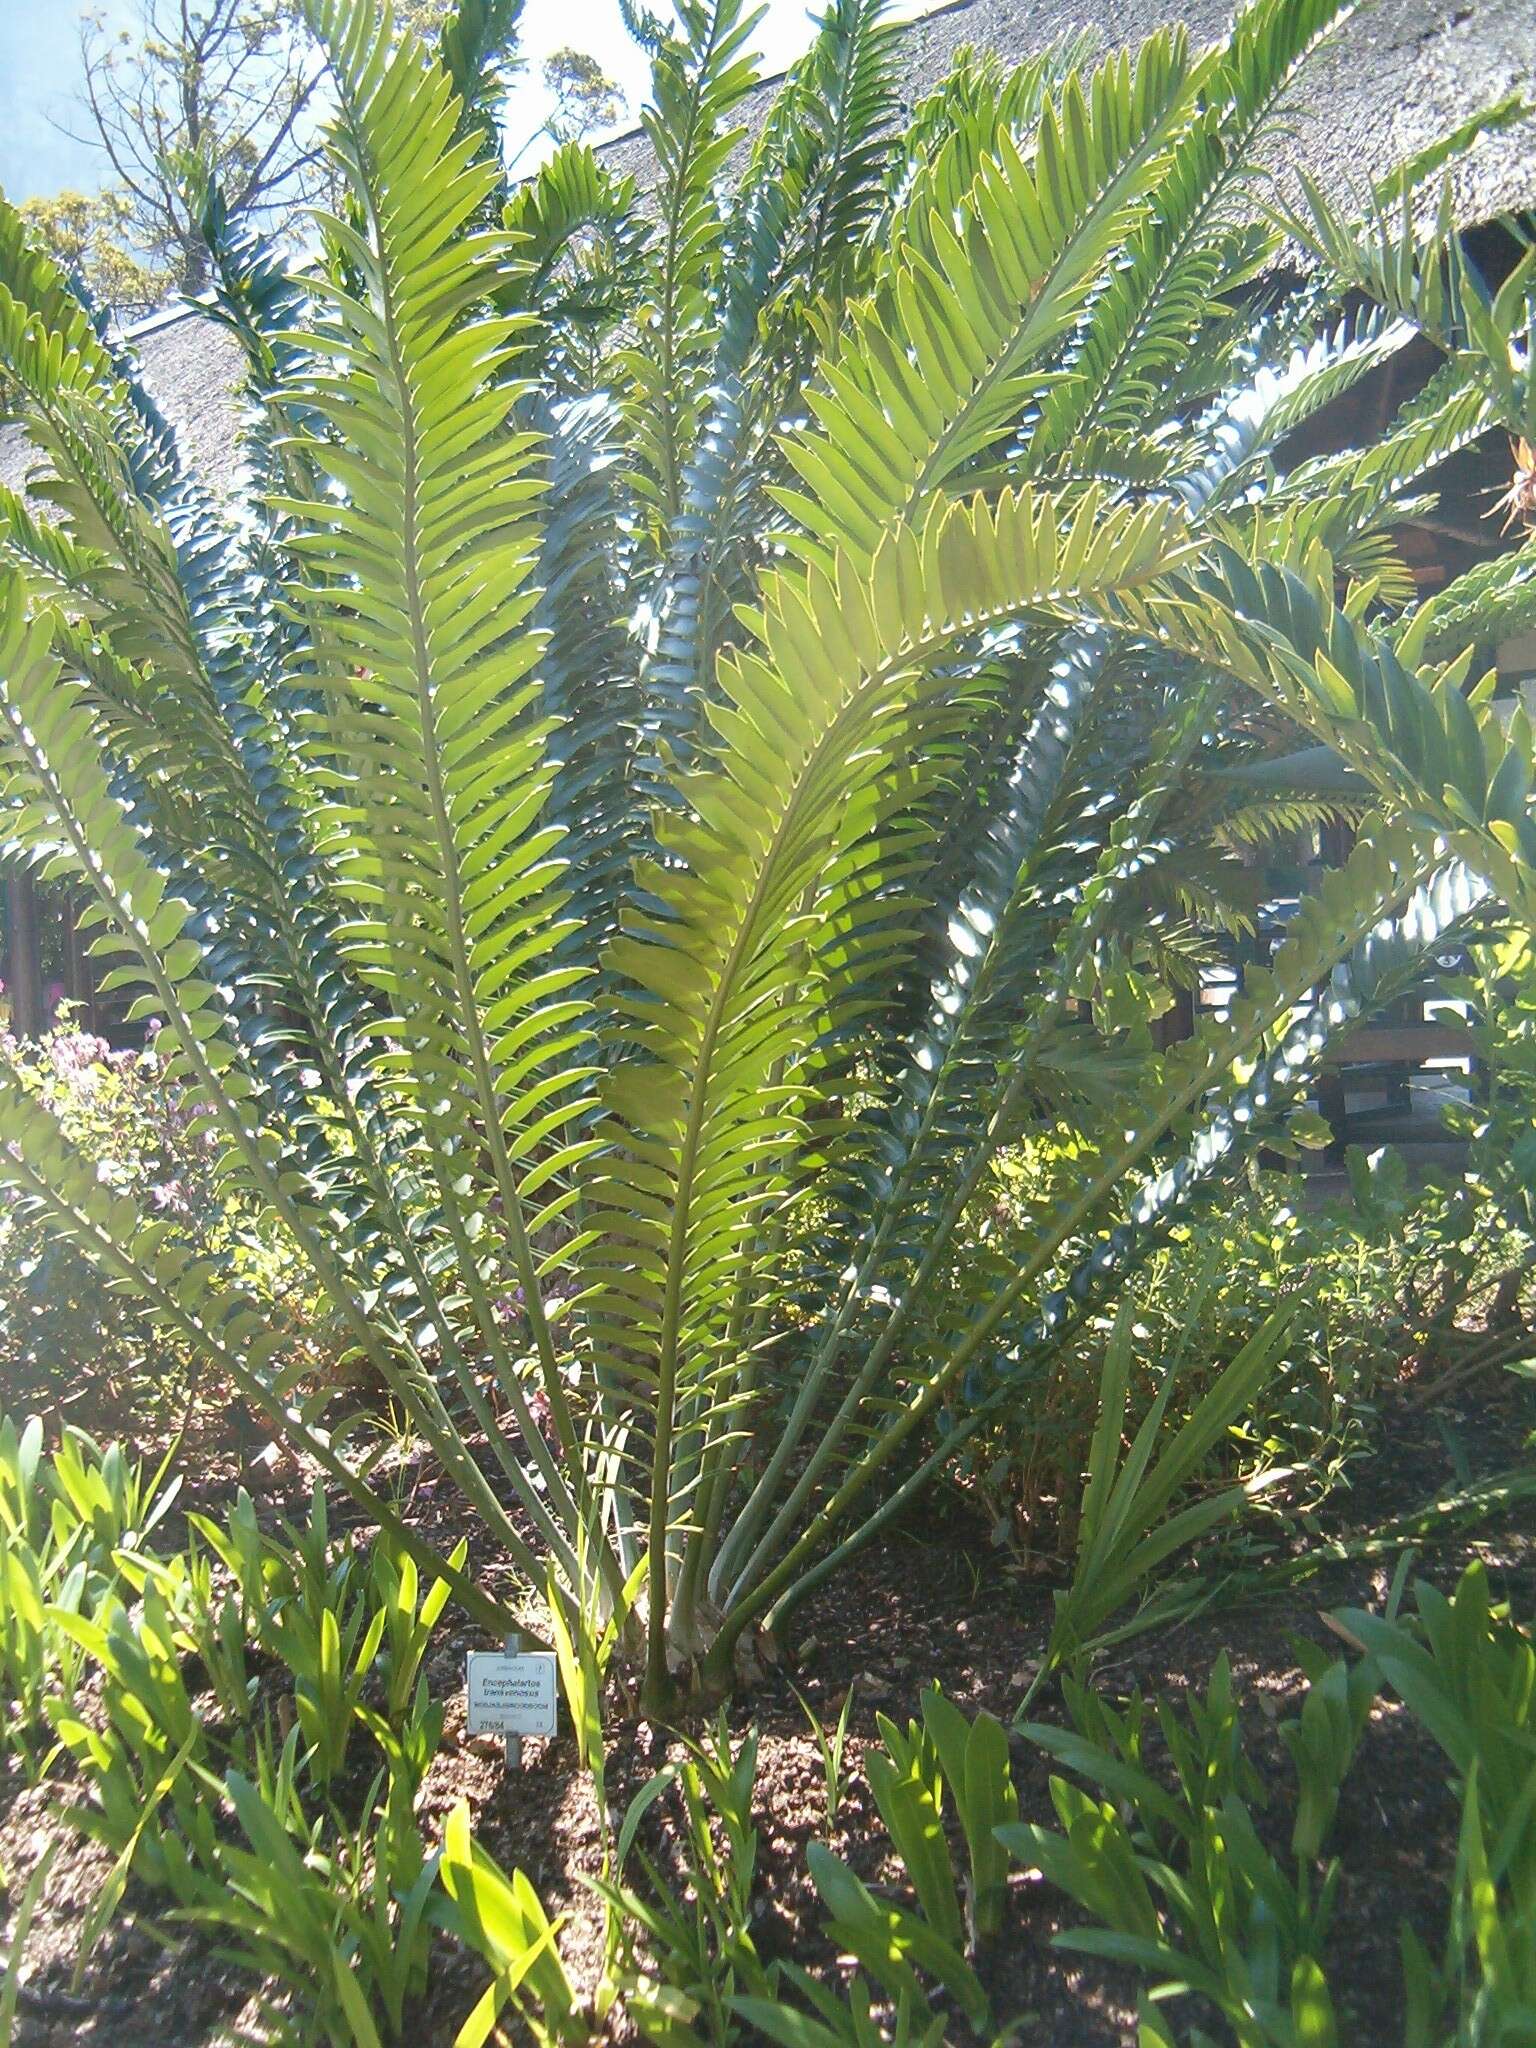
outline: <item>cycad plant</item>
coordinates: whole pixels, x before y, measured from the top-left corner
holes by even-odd
[[[1418,605],[1392,536],[1433,465],[1494,425],[1531,433],[1529,261],[1491,295],[1414,196],[1448,149],[1368,195],[1358,223],[1313,196],[1292,223],[1265,212],[1265,139],[1336,0],[1260,0],[1207,52],[1169,29],[1128,55],[1055,50],[1012,74],[968,58],[902,128],[879,0],[837,0],[750,144],[733,122],[754,79],[739,0],[682,0],[675,28],[636,17],[654,47],[654,189],[644,202],[579,147],[509,194],[486,107],[495,11],[466,2],[434,59],[360,0],[309,0],[330,63],[340,204],[296,274],[203,209],[221,264],[216,309],[247,345],[252,409],[241,494],[221,500],[190,475],[125,356],[6,212],[0,226],[0,365],[37,457],[30,496],[0,505],[0,722],[11,847],[88,898],[96,943],[218,1139],[231,1193],[280,1226],[336,1311],[359,1370],[320,1386],[299,1376],[254,1305],[70,1152],[45,1110],[0,1079],[0,1175],[290,1435],[410,1553],[424,1548],[368,1483],[370,1387],[403,1411],[483,1526],[473,1571],[431,1560],[478,1622],[509,1626],[505,1566],[564,1585],[583,1619],[632,1609],[651,1706],[687,1677],[727,1685],[736,1657],[1008,1403],[1028,1404],[1072,1320],[1110,1299],[1170,1213],[1215,1184],[1294,1102],[1327,1038],[1414,970],[1447,925],[1532,904],[1531,728],[1495,716],[1465,650],[1532,610],[1528,546]],[[1245,904],[1234,846],[1343,802],[1358,816],[1358,850],[1300,909],[1278,954],[1184,1045],[1159,1053],[1148,1022]],[[1000,1153],[1033,1130],[1065,1133],[1057,1182],[1009,1223],[1007,1277],[976,1296],[950,1284],[961,1230]],[[1288,465],[1286,436],[1421,331],[1445,365],[1370,446]],[[1321,268],[1289,296],[1266,283],[1286,233],[1311,237]]]

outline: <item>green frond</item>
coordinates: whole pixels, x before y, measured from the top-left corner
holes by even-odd
[[[1050,665],[1042,703],[1026,729],[978,838],[973,838],[963,882],[955,896],[937,906],[944,941],[922,1016],[911,1040],[896,1047],[888,1127],[879,1148],[878,1178],[865,1188],[864,1212],[886,1233],[896,1226],[902,1210],[901,1177],[930,1167],[934,1138],[944,1130],[950,1100],[985,1099],[996,1081],[998,1016],[1010,1012],[1014,959],[1031,959],[1040,936],[1040,882],[1035,870],[1048,817],[1060,799],[1073,747],[1104,665],[1108,636],[1081,629],[1065,637]]]
[[[1268,973],[1257,972],[1228,1017],[1207,1022],[1195,1038],[1169,1054],[1160,1083],[1140,1092],[1134,1126],[1075,1162],[1076,1189],[1037,1234],[1022,1264],[944,1358],[916,1381],[850,1463],[826,1513],[843,1523],[903,1443],[947,1408],[951,1420],[932,1451],[829,1553],[812,1565],[813,1540],[802,1537],[745,1601],[745,1613],[778,1612],[810,1590],[883,1524],[959,1447],[985,1412],[1020,1376],[1020,1359],[1060,1337],[1083,1305],[1137,1257],[1163,1216],[1231,1154],[1235,1140],[1296,1087],[1331,1032],[1361,1013],[1375,988],[1408,953],[1414,959],[1486,894],[1486,884],[1469,869],[1442,865],[1408,833],[1385,830],[1362,839],[1346,869],[1325,877],[1318,898],[1304,903]],[[1125,1220],[1096,1239],[1063,1288],[1037,1293],[1054,1259],[1114,1196],[1135,1160],[1147,1158],[1195,1112],[1213,1085],[1240,1060],[1258,1055],[1254,1079],[1195,1133],[1186,1157],[1145,1181]],[[1020,1307],[1034,1300],[1034,1320],[1001,1344]],[[970,1420],[955,1426],[956,1403]]]
[[[787,281],[810,303],[840,304],[867,255],[869,237],[886,207],[884,165],[898,108],[897,49],[902,29],[890,16],[890,0],[829,0],[810,50],[792,72],[776,109],[777,125],[762,139],[760,173],[791,177],[796,207],[792,238],[780,265]]]
[[[1046,1298],[1037,1316],[1012,1349],[991,1361],[991,1373],[1004,1378],[1017,1371],[1029,1353],[1060,1337],[1066,1323],[1147,1251],[1171,1218],[1251,1152],[1316,1076],[1321,1054],[1362,1017],[1381,1007],[1423,970],[1423,963],[1491,893],[1478,875],[1457,863],[1442,868],[1414,888],[1389,890],[1367,909],[1367,930],[1339,957],[1337,942],[1321,941],[1318,926],[1341,924],[1353,935],[1363,920],[1350,907],[1362,863],[1351,874],[1327,878],[1317,919],[1309,900],[1287,941],[1294,957],[1274,963],[1276,982],[1311,976],[1313,988],[1248,1081],[1202,1119],[1194,1137],[1175,1162],[1144,1181],[1128,1202],[1127,1221],[1102,1234],[1075,1266],[1066,1286]],[[966,1386],[967,1401],[987,1401],[987,1375],[977,1372]],[[1371,845],[1367,858],[1376,862],[1379,850]]]
[[[0,771],[13,806],[11,834],[39,860],[46,876],[67,876],[88,894],[94,953],[117,962],[102,986],[132,986],[140,998],[139,1009],[162,1017],[168,1075],[183,1082],[211,1120],[225,1122],[230,1174],[246,1172],[256,1154],[233,1133],[239,1107],[254,1094],[254,1083],[226,1029],[228,1019],[218,990],[203,977],[203,949],[189,931],[191,907],[174,894],[123,803],[113,792],[86,690],[66,678],[52,649],[54,620],[47,612],[29,618],[19,577],[0,571]]]
[[[885,19],[887,0],[834,0],[774,104],[724,234],[723,312],[704,399],[683,467],[681,506],[669,529],[656,598],[655,647],[646,667],[651,753],[661,747],[684,763],[700,733],[716,654],[731,630],[733,606],[742,600],[772,512],[764,494],[770,439],[810,365],[818,326],[836,320],[845,296],[870,268],[870,233],[884,206],[882,151],[895,108],[893,26]]]
[[[595,973],[604,948],[617,930],[620,905],[643,826],[635,796],[635,761],[644,708],[632,631],[622,612],[631,554],[623,540],[627,508],[620,472],[622,450],[615,407],[603,398],[591,398],[552,410],[545,445],[548,473],[538,571],[541,589],[531,622],[545,638],[540,660],[541,710],[553,723],[546,750],[554,769],[547,814],[562,830],[570,898],[563,914],[570,928],[562,947],[567,957]]]
[[[198,224],[214,268],[211,315],[237,337],[246,356],[258,398],[269,397],[280,376],[294,367],[291,337],[302,321],[305,303],[305,284],[278,261],[274,251],[241,214],[231,219],[226,196],[207,166],[199,166],[200,183]]]
[[[633,991],[617,999],[641,1058],[622,1063],[604,1084],[612,1152],[594,1198],[593,1243],[584,1258],[591,1337],[614,1374],[643,1374],[651,1391],[657,1475],[674,1467],[672,1432],[678,1399],[717,1370],[748,1241],[766,1206],[782,1195],[803,1108],[796,1072],[839,994],[805,971],[816,948],[818,911],[833,894],[845,903],[849,860],[862,843],[888,749],[899,742],[917,678],[957,635],[1036,607],[1071,612],[1091,590],[1125,587],[1152,577],[1178,558],[1184,543],[1169,507],[1112,510],[1089,498],[1060,529],[1056,504],[1025,491],[988,506],[934,504],[924,531],[894,530],[867,570],[843,556],[832,570],[796,567],[762,579],[764,606],[752,624],[758,646],[723,659],[712,721],[721,740],[717,759],[682,779],[685,807],[655,821],[662,860],[642,865],[639,879],[656,912],[633,920],[608,957]],[[663,1552],[671,1515],[663,1477],[653,1491],[653,1556]]]
[[[1082,30],[1063,37],[1014,68],[1006,67],[994,52],[980,52],[968,45],[957,52],[948,75],[915,106],[888,176],[895,206],[893,249],[913,235],[924,236],[930,213],[952,216],[973,186],[984,161],[995,155],[1002,137],[1020,141],[1033,132],[1048,97],[1064,85],[1069,76],[1089,68],[1099,46],[1092,31]]]
[[[523,389],[511,373],[524,320],[486,311],[513,258],[507,233],[476,226],[499,173],[463,129],[450,80],[406,39],[392,54],[376,36],[362,0],[321,0],[312,21],[331,58],[339,106],[334,144],[366,233],[333,218],[328,231],[347,247],[357,291],[327,277],[314,285],[320,321],[306,345],[332,371],[308,377],[299,394],[328,429],[305,452],[332,491],[285,507],[297,524],[288,544],[309,572],[304,597],[324,705],[310,746],[330,793],[316,836],[348,916],[337,936],[348,969],[372,994],[370,1081],[425,1145],[477,1343],[488,1351],[546,1487],[547,1507],[529,1493],[509,1455],[502,1463],[566,1557],[580,1517],[581,1474],[561,1475],[529,1415],[525,1378],[494,1308],[498,1254],[516,1271],[535,1344],[537,1376],[572,1468],[579,1453],[544,1297],[552,1267],[535,1246],[573,1200],[569,1175],[589,1150],[590,1069],[582,968],[559,957],[567,933],[559,829],[545,815],[555,771],[534,673],[543,642],[530,623],[539,538],[533,514],[542,489],[536,438],[514,424]],[[457,1384],[499,1444],[466,1364]]]
[[[620,359],[635,456],[634,484],[664,531],[683,509],[683,468],[696,439],[715,327],[711,291],[718,274],[725,224],[716,183],[741,131],[726,124],[757,79],[749,41],[759,16],[743,12],[742,0],[680,0],[681,36],[669,36],[656,50],[652,75],[653,102],[641,116],[660,174],[655,195],[659,221],[645,302],[638,311],[634,346]]]
[[[459,103],[460,133],[478,137],[483,154],[499,164],[503,155],[499,113],[515,64],[524,0],[455,0],[443,19],[437,55]]]
[[[1320,826],[1341,822],[1355,822],[1365,802],[1363,790],[1353,798],[1292,797],[1276,795],[1239,804],[1223,816],[1217,829],[1221,843],[1238,848],[1260,847],[1314,832]]]
[[[1454,227],[1452,179],[1444,175],[1433,217],[1426,222],[1418,188],[1442,168],[1445,157],[1466,147],[1484,130],[1520,116],[1522,103],[1511,97],[1475,117],[1445,141],[1371,189],[1360,219],[1352,219],[1304,172],[1301,177],[1303,206],[1277,209],[1277,217],[1302,246],[1329,266],[1334,275],[1425,334],[1481,389],[1495,417],[1512,433],[1536,438],[1536,249],[1528,247],[1496,292],[1488,289]]]
[[[1273,488],[1276,445],[1387,362],[1413,338],[1412,326],[1373,308],[1340,321],[1332,331],[1320,333],[1292,350],[1282,368],[1262,370],[1235,400],[1222,405],[1201,432],[1222,446],[1223,473],[1210,498],[1215,505],[1234,503],[1260,482]],[[1283,485],[1302,493],[1338,474],[1329,465],[1340,458],[1323,458],[1315,465],[1304,463],[1285,475]],[[1420,441],[1422,411],[1400,417],[1401,426],[1415,436],[1404,453],[1421,446],[1425,457],[1409,474],[1430,465],[1432,444]],[[1391,459],[1376,464],[1373,474],[1391,473]],[[1239,437],[1240,460],[1231,460],[1233,433]]]
[[[196,776],[210,860],[235,873],[248,902],[268,908],[283,889],[265,870],[271,848],[260,792],[272,744],[263,694],[232,674],[230,610],[245,570],[232,536],[180,466],[171,435],[129,373],[96,338],[82,309],[56,311],[68,292],[48,261],[16,239],[10,211],[0,206],[0,361],[14,382],[31,442],[47,463],[32,476],[33,493],[57,508],[68,527],[67,543],[58,540],[22,507],[10,507],[5,552],[37,576],[68,574],[71,610],[91,622],[119,679],[138,676],[138,711],[189,756]],[[34,346],[44,322],[57,317],[69,353]]]
[[[500,289],[503,308],[534,312],[542,325],[547,380],[557,391],[568,382],[576,392],[591,386],[591,368],[623,321],[630,317],[642,293],[649,229],[637,210],[634,180],[615,177],[588,145],[570,141],[512,194],[503,210],[503,225],[517,240],[518,270]]]
[[[1190,78],[1184,37],[1169,30],[1143,44],[1134,61],[1124,54],[1108,59],[1085,81],[1074,74],[1045,105],[1029,158],[1004,134],[982,166],[953,226],[930,215],[931,250],[902,249],[891,275],[868,301],[849,310],[840,344],[823,368],[824,387],[807,392],[817,425],[787,439],[785,453],[808,490],[775,494],[818,544],[874,552],[886,527],[912,515],[928,493],[956,478],[1040,396],[1047,356],[1085,306],[1103,268],[1143,215],[1166,150],[1187,117]]]
[[[1408,489],[1450,457],[1477,440],[1494,421],[1485,393],[1453,362],[1439,370],[1421,392],[1401,406],[1385,432],[1366,449],[1315,458],[1299,464],[1274,483],[1273,495],[1284,501],[1310,497],[1338,503],[1342,509],[1335,521],[1340,532],[1357,532],[1387,512]]]
[[[550,782],[533,680],[541,642],[527,629],[537,537],[530,510],[539,488],[532,439],[511,427],[521,388],[510,377],[519,322],[465,314],[490,295],[511,257],[503,234],[465,233],[496,176],[454,137],[458,109],[449,83],[407,44],[391,59],[359,39],[359,15],[338,4],[316,14],[337,68],[341,107],[338,144],[373,235],[351,249],[369,304],[325,280],[314,287],[323,322],[309,339],[315,356],[346,364],[346,375],[311,376],[302,395],[330,431],[305,452],[341,492],[288,508],[301,527],[289,545],[326,577],[307,591],[328,751],[351,771],[337,782],[321,837],[340,892],[353,908],[344,941],[349,964],[386,1002],[377,1027],[410,1055],[391,1062],[391,1082],[441,1125],[445,1156],[465,1149],[476,1118],[493,1116],[509,1159],[534,1143],[548,1100],[528,1058],[545,1004],[556,1017],[575,974],[555,969],[524,998],[505,972],[513,944],[549,949],[560,937],[557,834],[537,822]],[[551,1021],[546,1044],[557,1048],[565,1027]]]
[[[1531,816],[1532,745],[1529,725],[1520,712],[1508,727],[1486,701],[1472,702],[1462,688],[1465,663],[1414,672],[1405,667],[1387,640],[1334,604],[1328,558],[1309,565],[1308,575],[1270,563],[1252,566],[1230,552],[1218,551],[1209,566],[1184,579],[1181,593],[1144,602],[1133,596],[1116,609],[1168,643],[1240,677],[1336,750],[1385,800],[1402,799],[1445,832],[1448,843],[1513,902],[1530,902],[1536,872],[1536,819]]]
[[[193,1256],[178,1242],[170,1221],[144,1217],[129,1198],[111,1187],[67,1139],[52,1113],[8,1073],[0,1073],[0,1109],[8,1141],[0,1156],[0,1181],[40,1213],[50,1233],[91,1257],[162,1328],[171,1330],[222,1373],[272,1428],[298,1440],[311,1460],[422,1568],[448,1580],[466,1613],[499,1632],[511,1624],[505,1611],[458,1568],[442,1559],[369,1485],[343,1448],[358,1418],[298,1407],[284,1370],[282,1333],[274,1330],[254,1304],[229,1285],[217,1261]]]
[[[20,494],[0,486],[0,557],[24,573],[35,596],[80,608],[86,586],[100,563],[94,554],[77,543],[67,529],[34,513]]]
[[[1536,545],[1527,542],[1523,547],[1472,567],[1425,600],[1404,622],[1395,642],[1399,657],[1411,665],[1447,656],[1473,642],[1485,647],[1536,628]]]

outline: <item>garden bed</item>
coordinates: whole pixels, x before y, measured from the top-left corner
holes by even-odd
[[[963,1514],[934,1509],[900,1526],[799,1614],[787,1661],[730,1710],[735,1734],[756,1723],[760,1748],[753,1811],[759,1834],[754,1935],[762,1958],[831,1964],[804,1864],[807,1844],[824,1839],[876,1888],[893,1872],[859,1763],[880,1712],[903,1723],[933,1681],[969,1715],[986,1708],[1007,1722],[1028,1683],[1048,1625],[1046,1584],[982,1545]],[[77,1984],[71,1978],[82,1930],[111,1865],[106,1853],[59,1826],[59,1783],[27,1788],[14,1772],[0,1787],[0,1855],[11,1908],[51,1837],[60,1842],[30,1940],[17,2048],[74,2042],[169,2048],[277,2034],[250,1981],[200,1938],[155,1923],[155,1900],[134,1886]],[[1440,1755],[1396,1705],[1379,1701],[1346,1781],[1331,1843],[1343,1867],[1327,1962],[1349,2040],[1395,2041],[1403,2004],[1396,1929],[1405,1918],[1433,1952],[1441,1939],[1460,1810]],[[524,1769],[509,1780],[496,1741],[465,1734],[462,1651],[479,1640],[448,1612],[428,1656],[428,1683],[448,1703],[443,1739],[418,1805],[429,1843],[459,1800],[468,1800],[478,1839],[505,1869],[522,1868],[562,1927],[561,1954],[579,1986],[595,1982],[601,1959],[601,1910],[579,1880],[598,1869],[599,1833],[593,1795],[569,1734],[527,1743]],[[1337,1647],[1324,1616],[1343,1606],[1381,1606],[1396,1554],[1325,1563],[1289,1586],[1233,1594],[1181,1626],[1130,1640],[1095,1675],[1110,1696],[1137,1686],[1175,1697],[1206,1684],[1217,1655],[1228,1653],[1252,1761],[1287,1815],[1290,1764],[1274,1724],[1300,1704],[1296,1636]],[[1395,1397],[1379,1417],[1377,1445],[1322,1516],[1315,1540],[1349,1542],[1517,1460],[1529,1426],[1529,1397],[1519,1382],[1487,1381],[1452,1405],[1415,1408]],[[1015,1873],[1003,1931],[978,1960],[997,2017],[1061,2048],[1105,2048],[1136,2041],[1132,1974],[1053,1950],[1050,1937],[1068,1922],[1059,1893]],[[1418,1574],[1447,1589],[1474,1555],[1487,1563],[1496,1593],[1524,1615],[1536,1607],[1536,1509],[1529,1501],[1488,1527],[1426,1547]],[[410,2039],[450,2044],[485,1980],[481,1963],[442,1941]],[[617,1812],[664,1761],[670,1740],[661,1729],[636,1721],[612,1730],[608,1787]],[[830,1729],[851,1683],[855,1689],[838,1826],[827,1830],[824,1768],[805,1708]],[[213,1511],[229,1497],[242,1467],[232,1444],[200,1446],[204,1475],[179,1504]],[[1014,1769],[1025,1819],[1050,1821],[1045,1756],[1015,1736]],[[272,1467],[262,1515],[303,1514],[307,1475],[289,1461]],[[428,1481],[409,1497],[436,1541],[451,1534]],[[652,1817],[648,1845],[664,1864],[678,1853]],[[1049,1687],[1035,1703],[1042,1719],[1059,1714]],[[1301,1554],[1289,1535],[1268,1562]]]

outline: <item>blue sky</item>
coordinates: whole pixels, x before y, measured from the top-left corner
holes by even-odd
[[[79,74],[78,14],[76,5],[49,0],[0,0],[0,185],[13,200],[54,192],[64,186],[91,188],[101,182],[95,152],[84,150],[56,131],[53,120],[71,121],[71,100]],[[135,0],[102,0],[99,10],[110,28],[133,20]]]
[[[61,134],[59,124],[87,134],[86,119],[73,104],[80,77],[78,0],[0,0],[0,186],[13,201],[70,187],[89,190],[102,183],[106,169],[100,151]],[[514,149],[540,125],[546,107],[538,76],[541,59],[565,44],[591,53],[624,88],[629,102],[624,126],[632,125],[645,95],[646,63],[623,30],[615,0],[527,0],[521,29],[527,70],[515,87],[505,128]],[[757,38],[767,70],[779,70],[803,50],[811,32],[804,0],[771,0]],[[137,15],[137,0],[98,0],[90,11],[103,13],[110,28],[133,23]],[[521,159],[520,168],[533,168],[538,152],[531,151]]]

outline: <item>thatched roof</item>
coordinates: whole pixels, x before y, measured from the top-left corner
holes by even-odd
[[[1289,159],[1306,164],[1332,189],[1361,184],[1514,89],[1531,89],[1536,31],[1531,0],[1374,0],[1352,17],[1306,75],[1289,140],[1281,142],[1279,168]],[[969,46],[1018,60],[1080,27],[1090,27],[1106,46],[1135,42],[1169,16],[1169,0],[956,0],[907,25],[901,36],[905,97],[910,104],[942,79],[959,49]],[[131,331],[147,386],[185,439],[202,477],[217,488],[233,469],[240,353],[229,335],[193,309],[162,314]],[[1536,203],[1536,120],[1480,140],[1458,174],[1458,210],[1468,223]],[[652,180],[652,154],[638,129],[602,145],[601,154],[615,170],[634,174],[643,191]],[[1186,0],[1179,14],[1197,39],[1216,37],[1230,18],[1229,0]],[[0,480],[18,485],[27,462],[17,430],[0,429]],[[745,119],[754,128],[764,117],[780,81],[766,80],[746,104]]]
[[[240,415],[238,392],[245,362],[240,344],[231,332],[195,308],[183,306],[158,314],[126,332],[137,356],[147,389],[176,429],[187,458],[198,474],[214,488],[222,488],[233,472]],[[21,428],[0,426],[0,482],[20,489],[31,458]]]
[[[1311,63],[1303,78],[1289,150],[1331,188],[1364,183],[1517,88],[1529,95],[1536,80],[1536,15],[1531,0],[1368,0]],[[1081,0],[953,0],[910,23],[901,34],[903,94],[909,106],[941,82],[958,52],[968,47],[1019,62],[1063,37],[1088,28],[1106,49],[1135,44],[1171,17],[1182,21],[1197,44],[1223,35],[1232,19],[1231,0]],[[1461,174],[1458,197],[1462,218],[1469,223],[1536,202],[1536,119],[1480,140]],[[638,128],[605,144],[602,155],[612,167],[633,174],[644,191],[653,177],[652,152]],[[745,104],[748,127],[761,125],[780,81],[766,80]]]

